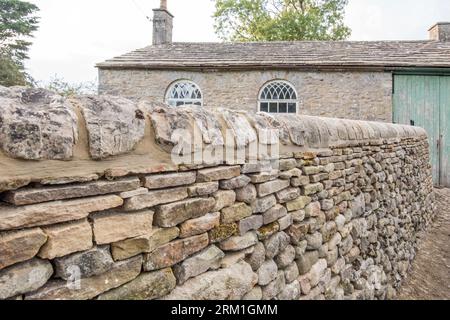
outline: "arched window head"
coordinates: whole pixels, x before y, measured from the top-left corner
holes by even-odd
[[[263,86],[260,92],[259,99],[259,112],[278,113],[297,113],[298,100],[296,91],[293,86],[289,83],[285,81],[280,80],[276,80],[268,83]]]
[[[194,82],[187,80],[180,80],[172,83],[167,91],[166,98],[166,103],[172,106],[179,106],[190,105],[203,106],[203,101],[202,94],[200,88]]]

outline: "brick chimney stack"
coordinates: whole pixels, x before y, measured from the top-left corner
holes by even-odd
[[[172,43],[173,18],[174,16],[168,11],[167,6],[167,0],[160,0],[160,8],[156,9],[153,9],[154,14],[153,21],[153,45],[157,45],[168,44]]]

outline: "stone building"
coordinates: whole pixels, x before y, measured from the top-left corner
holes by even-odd
[[[450,126],[450,47],[450,22],[436,23],[429,31],[431,39],[416,41],[337,41],[222,43],[172,43],[173,16],[167,9],[167,1],[161,1],[161,7],[154,10],[153,45],[129,53],[98,64],[99,74],[99,93],[104,94],[120,95],[132,98],[149,97],[175,106],[191,104],[212,108],[225,107],[253,112],[288,113],[411,124],[424,127],[429,133],[434,170],[435,182],[446,181],[450,183],[450,165],[450,135],[445,128]]]

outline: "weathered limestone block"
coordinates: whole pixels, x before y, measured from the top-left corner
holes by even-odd
[[[181,286],[178,286],[167,296],[163,298],[167,300],[239,300],[248,292],[253,288],[257,281],[257,277],[248,264],[243,261],[228,268],[207,272],[199,276],[190,279]]]
[[[228,180],[224,180],[220,181],[220,188],[223,189],[228,190],[232,190],[242,188],[249,184],[251,180],[248,176],[244,175],[242,175]]]
[[[266,251],[266,257],[269,259],[273,259],[282,250],[284,250],[289,243],[290,239],[288,235],[286,233],[282,232],[278,232],[270,237],[266,240],[265,239],[264,244]]]
[[[289,284],[287,284],[281,293],[278,294],[277,299],[278,300],[288,300],[286,301],[293,300],[298,300],[301,294],[301,292],[300,283],[296,280]]]
[[[248,204],[250,204],[255,201],[257,197],[257,193],[256,188],[253,184],[247,184],[245,187],[238,189],[235,190],[236,196],[236,200],[240,202],[244,202]]]
[[[272,169],[271,165],[269,161],[257,161],[259,162],[255,162],[247,163],[243,164],[241,168],[241,172],[244,174],[255,173],[260,173],[260,172],[272,170]]]
[[[292,244],[296,245],[298,246],[301,241],[305,238],[309,230],[309,225],[305,223],[294,223],[286,232],[290,237]]]
[[[222,166],[218,167],[203,169],[198,171],[197,176],[197,182],[208,182],[215,181],[232,179],[232,178],[240,176],[240,166]]]
[[[221,242],[220,244],[220,248],[225,251],[237,251],[245,249],[254,245],[258,242],[258,238],[255,232],[249,232],[242,236],[235,236]]]
[[[266,225],[263,226],[257,230],[258,239],[261,241],[265,240],[269,238],[273,235],[280,231],[280,227],[278,223],[277,222],[273,222],[273,223]]]
[[[294,178],[298,178],[302,176],[303,172],[299,169],[297,168],[293,168],[295,169],[291,169],[288,171],[282,171],[279,176],[281,178],[279,179],[288,180]]]
[[[306,186],[307,185],[310,183],[310,179],[309,176],[303,176],[299,177],[293,177],[291,180],[291,185],[294,187]]]
[[[0,96],[0,105],[2,109],[0,116],[0,147],[9,157],[28,160],[68,160],[72,159],[74,146],[78,139],[78,132],[77,117],[68,101],[59,95],[44,89],[24,88],[6,89],[7,91],[16,90],[15,94]]]
[[[326,258],[325,256],[327,263],[328,267],[331,267],[337,262],[339,255],[337,248],[333,248],[335,249],[329,250],[326,254]]]
[[[275,206],[263,213],[263,221],[264,225],[266,225],[278,220],[278,219],[283,217],[287,215],[287,211],[285,207],[281,205],[277,204]]]
[[[294,262],[287,266],[284,271],[285,275],[286,283],[290,283],[297,279],[299,277],[299,273],[297,264]]]
[[[319,256],[318,251],[307,251],[302,255],[298,257],[296,261],[300,274],[303,275],[309,272],[312,266],[319,260]]]
[[[229,224],[222,224],[210,231],[209,234],[210,239],[211,243],[215,243],[220,242],[229,238],[237,234],[238,234],[239,229],[237,224],[236,223],[233,223]]]
[[[206,233],[201,235],[175,241],[169,243],[158,248],[151,253],[144,255],[144,271],[151,271],[172,266],[182,261],[191,255],[207,247],[209,241],[208,234]]]
[[[0,300],[6,299],[12,297],[39,289],[41,287],[46,283],[53,273],[53,269],[51,263],[47,261],[38,259],[34,259],[14,265],[0,271]]]
[[[137,178],[126,178],[113,181],[97,181],[79,184],[75,184],[37,188],[32,188],[30,187],[8,192],[3,195],[2,199],[4,201],[19,206],[51,201],[86,197],[133,190],[140,186],[140,180]]]
[[[297,163],[295,159],[280,159],[279,164],[279,170],[282,171],[287,171],[296,168],[297,164]]]
[[[294,260],[296,256],[295,248],[293,246],[289,245],[277,255],[275,259],[277,266],[281,269],[283,269],[290,265]]]
[[[87,251],[73,254],[60,258],[54,259],[55,271],[56,275],[62,279],[67,280],[73,276],[78,276],[82,278],[86,278],[106,272],[113,266],[114,262],[111,256],[108,246],[102,246],[100,247],[95,247]]]
[[[277,204],[276,199],[274,195],[270,195],[262,198],[258,198],[253,202],[252,202],[251,206],[253,210],[253,213],[262,213],[268,210]]]
[[[292,201],[296,199],[300,196],[300,189],[298,188],[287,188],[289,189],[285,189],[276,193],[276,197],[277,197],[279,203],[284,204],[284,203]]]
[[[227,252],[223,258],[222,259],[220,265],[221,268],[227,268],[242,261],[244,261],[247,256],[251,255],[254,251],[254,246],[238,251],[232,252]]]
[[[267,182],[261,184],[257,184],[256,187],[259,196],[262,197],[275,193],[284,189],[290,186],[290,182],[287,180],[275,180]]]
[[[351,199],[351,195],[350,192],[342,192],[337,195],[334,200],[336,204],[340,204],[341,202],[346,201]]]
[[[289,135],[289,130],[281,120],[276,117],[270,114],[266,113],[259,113],[253,116],[254,121],[254,125],[258,132],[258,135],[260,139],[260,143],[267,144],[278,144],[280,143],[284,145],[291,143]]]
[[[265,248],[263,244],[264,243],[258,242],[254,247],[254,251],[247,257],[246,258],[246,262],[250,265],[253,270],[253,271],[257,271],[264,262],[265,260]]]
[[[188,192],[191,197],[197,196],[201,196],[210,195],[218,191],[219,187],[219,183],[217,181],[213,182],[198,183],[192,186],[188,187]]]
[[[88,221],[85,219],[79,221],[55,225],[42,228],[47,237],[47,241],[41,248],[38,255],[42,258],[51,260],[57,257],[61,257],[75,252],[87,250],[93,246],[93,234],[91,226]]]
[[[0,270],[11,265],[31,259],[38,253],[40,249],[47,239],[47,235],[39,228],[33,228],[35,229],[30,229],[18,231],[4,232],[0,233]]]
[[[95,276],[81,279],[79,285],[68,286],[66,280],[50,280],[45,286],[34,292],[25,296],[25,300],[84,300],[91,299],[107,291],[118,287],[136,278],[141,271],[142,263],[142,257],[138,256],[127,260],[116,263],[114,265],[110,270],[102,274]]]
[[[291,201],[286,204],[287,209],[289,212],[294,211],[301,210],[305,208],[312,200],[310,197],[305,196],[301,196],[295,200]]]
[[[252,290],[243,296],[242,300],[244,300],[257,301],[262,300],[262,291],[261,287],[257,286],[255,286]]]
[[[0,221],[0,230],[5,230],[25,228],[37,226],[51,225],[57,223],[82,219],[87,217],[92,212],[102,211],[120,206],[124,203],[120,197],[113,195],[94,197],[72,200],[58,201],[21,207],[0,206],[0,212],[2,213]]]
[[[273,260],[266,260],[260,267],[257,272],[258,276],[258,285],[263,286],[267,285],[274,280],[275,280],[278,274],[278,268],[276,264]]]
[[[154,191],[150,191],[145,194],[135,196],[125,200],[123,208],[128,211],[134,211],[143,209],[153,207],[157,205],[169,203],[186,199],[188,196],[187,187],[181,187],[179,188],[171,188],[160,190]]]
[[[253,142],[257,141],[257,136],[255,131],[251,125],[248,121],[244,113],[227,109],[223,109],[220,113],[225,121],[227,125],[233,132],[235,141],[234,141],[233,145],[238,148],[242,148]],[[229,141],[227,141],[227,145],[231,145]]]
[[[224,145],[224,139],[222,133],[220,124],[215,114],[207,109],[188,106],[184,106],[181,110],[186,112],[192,116],[197,126],[200,130],[202,134],[203,142],[208,145],[211,145],[215,147]]]
[[[256,230],[263,226],[263,217],[260,215],[253,215],[239,221],[238,223],[239,227],[239,232],[242,237],[245,234],[249,231]]]
[[[321,211],[321,207],[320,202],[316,201],[309,204],[304,208],[305,212],[305,216],[306,218],[315,217],[319,216],[319,215]]]
[[[134,190],[122,192],[118,195],[123,199],[127,199],[141,195],[148,193],[148,189],[146,188],[140,187]]]
[[[220,212],[211,213],[201,217],[194,219],[188,220],[184,222],[179,226],[180,230],[180,238],[186,238],[192,236],[201,234],[213,229],[220,225]]]
[[[321,229],[322,236],[323,238],[323,242],[328,242],[337,231],[336,223],[334,221],[330,221],[326,223],[325,223]]]
[[[304,210],[295,210],[297,211],[292,211],[288,214],[292,215],[293,221],[295,223],[300,223],[304,221],[305,219],[306,214]]]
[[[161,227],[173,227],[189,219],[195,218],[199,217],[208,213],[214,212],[213,208],[214,209],[216,202],[214,198],[210,197],[211,198],[195,198],[173,203],[162,205],[157,208],[155,216],[155,224]]]
[[[364,194],[361,193],[361,194],[354,198],[350,205],[351,210],[354,217],[358,217],[363,215],[365,211],[365,201]]]
[[[290,139],[294,145],[300,146],[304,146],[306,142],[305,140],[306,136],[305,133],[306,129],[305,125],[308,121],[303,121],[298,117],[293,117],[290,115],[278,115],[277,120],[281,122],[284,126],[288,132]]]
[[[309,276],[310,275],[307,274],[303,275],[298,278],[302,294],[307,296],[301,297],[300,301],[302,299],[308,299],[310,300],[315,297],[311,297],[310,296],[311,290],[311,286]],[[319,287],[316,288],[320,289]],[[314,296],[314,292],[313,295]]]
[[[310,180],[312,183],[316,183],[321,181],[331,179],[329,174],[327,173],[321,173],[314,175],[310,176]]]
[[[150,114],[150,118],[155,134],[157,143],[168,153],[172,152],[173,147],[180,144],[184,144],[184,142],[179,140],[181,134],[192,133],[194,129],[194,122],[190,114],[179,108],[174,108],[161,103],[155,103],[152,101],[141,101],[141,107],[148,111]],[[190,140],[188,144],[191,144]]]
[[[213,212],[219,211],[226,207],[230,206],[234,204],[236,200],[236,193],[232,190],[220,190],[213,194],[215,201],[216,199],[216,204],[214,208]]]
[[[99,175],[95,173],[91,174],[86,174],[81,175],[73,174],[73,175],[69,172],[67,175],[51,177],[51,176],[41,179],[40,182],[41,185],[62,185],[74,183],[79,183],[95,181],[100,179]]]
[[[327,263],[325,259],[319,259],[311,268],[310,272],[309,270],[309,275],[311,286],[314,287],[319,284],[319,282],[322,277],[327,269]]]
[[[145,176],[143,182],[145,187],[149,189],[161,189],[170,187],[174,187],[192,184],[196,181],[196,172],[181,172],[179,173],[173,173],[153,175]]]
[[[323,241],[323,237],[321,233],[320,232],[316,232],[316,233],[306,235],[307,246],[307,250],[318,250],[322,245]]]
[[[331,199],[325,199],[320,201],[321,207],[322,210],[326,211],[331,210],[334,206],[334,201]]]
[[[227,224],[239,221],[240,220],[248,217],[252,215],[252,208],[244,203],[237,203],[229,207],[227,207],[221,210],[221,221],[223,224]]]
[[[148,233],[152,228],[153,216],[154,212],[150,210],[146,210],[142,211],[130,213],[110,212],[100,213],[92,216],[94,237],[97,244],[107,244],[130,238],[133,238]]]
[[[321,172],[322,170],[322,168],[320,167],[303,167],[303,173],[309,176],[315,175]],[[312,180],[311,182],[313,182]]]
[[[285,287],[285,281],[284,272],[282,271],[278,271],[277,278],[267,285],[263,287],[262,286],[263,300],[270,300],[276,297],[279,293],[283,291]]]
[[[174,272],[177,279],[180,285],[184,283],[190,278],[197,276],[211,269],[217,269],[220,267],[222,259],[225,255],[221,250],[214,245],[212,245],[200,252],[185,260],[181,264],[174,266]]]
[[[9,177],[11,178],[6,178],[4,179],[0,178],[0,192],[11,190],[15,190],[31,183],[31,178],[27,177]]]
[[[319,183],[314,183],[316,184],[312,184],[306,185],[303,187],[303,191],[306,196],[310,195],[315,194],[324,190],[323,184]]]
[[[85,96],[79,98],[79,104],[85,120],[88,133],[90,154],[93,159],[104,159],[111,156],[124,154],[132,151],[135,147],[144,137],[145,125],[145,118],[142,112],[133,101],[121,97],[111,96]]]
[[[259,184],[264,183],[275,180],[276,179],[279,177],[279,172],[276,170],[272,170],[270,171],[265,171],[258,174],[249,175],[250,179],[251,177],[251,182],[255,184]]]
[[[143,235],[138,237],[124,240],[117,242],[111,244],[111,250],[114,260],[122,260],[127,259],[136,255],[143,253],[149,253],[153,251],[157,248],[170,242],[178,237],[180,233],[179,229],[175,227],[170,228],[154,228],[150,231]]]
[[[291,214],[287,214],[287,215],[282,217],[278,219],[279,230],[282,231],[283,231],[289,228],[293,223],[293,217]]]
[[[98,296],[98,300],[151,300],[160,298],[170,293],[176,287],[176,280],[174,274],[170,268],[169,268],[147,273],[143,273],[129,283],[127,283],[120,287],[111,290]]]

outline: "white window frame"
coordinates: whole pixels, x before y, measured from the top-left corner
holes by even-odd
[[[258,112],[264,112],[274,114],[298,114],[299,110],[299,97],[296,89],[294,85],[288,81],[279,79],[275,79],[265,83],[261,88],[258,95],[258,104],[257,108]],[[272,99],[262,98],[262,94],[267,87],[277,83],[281,83],[286,85],[290,87],[293,91],[295,95],[296,99]],[[287,103],[287,112],[283,113],[279,112],[279,103]],[[270,112],[270,103],[277,103],[277,112]],[[295,113],[289,113],[289,103],[295,103],[295,107],[296,109]],[[261,103],[269,103],[268,111],[261,111]]]
[[[177,107],[177,102],[183,102],[183,106],[190,105],[203,107],[203,93],[199,85],[198,85],[194,82],[190,80],[185,79],[181,79],[171,83],[168,87],[166,91],[165,98],[165,102],[171,106]],[[172,96],[173,90],[176,88],[174,87],[180,84],[187,84],[192,85],[195,90],[199,90],[198,91],[200,95],[200,98],[173,98]],[[200,103],[200,105],[196,104],[194,103]],[[190,94],[192,97],[192,92]]]

